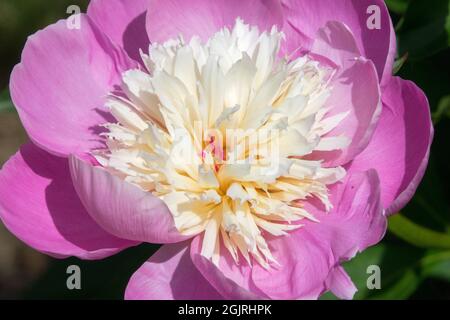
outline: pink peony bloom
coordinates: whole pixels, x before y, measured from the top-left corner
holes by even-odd
[[[9,230],[31,247],[57,258],[102,259],[141,242],[164,244],[131,278],[124,296],[129,299],[315,299],[328,290],[343,299],[351,299],[357,289],[340,264],[381,240],[386,230],[387,216],[400,210],[412,197],[426,169],[433,132],[427,98],[415,84],[391,75],[396,48],[394,31],[385,3],[380,0],[149,0],[91,0],[87,14],[80,14],[80,29],[70,29],[63,20],[31,36],[11,77],[10,92],[23,124],[32,140],[5,164],[0,173],[0,218]],[[254,144],[205,134],[210,130],[223,134],[229,129],[262,132],[277,129],[277,152],[264,153],[270,137]],[[368,28],[368,6],[378,6],[380,28]],[[229,161],[236,154],[247,162]]]

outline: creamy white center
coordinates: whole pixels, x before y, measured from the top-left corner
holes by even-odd
[[[278,57],[283,34],[274,27],[271,31],[262,33],[255,27],[250,27],[238,19],[232,30],[224,28],[211,37],[206,43],[195,37],[187,44],[182,38],[150,46],[148,55],[141,55],[148,70],[130,70],[123,75],[123,96],[111,95],[107,104],[118,123],[106,124],[107,150],[100,150],[94,154],[101,164],[115,174],[162,199],[170,209],[179,232],[186,235],[203,234],[202,255],[217,263],[222,250],[227,250],[238,264],[243,257],[250,264],[255,260],[267,269],[275,261],[265,239],[265,235],[282,236],[295,229],[300,228],[302,219],[315,220],[302,204],[312,198],[318,198],[328,210],[332,207],[328,194],[328,186],[344,178],[345,171],[342,167],[324,168],[321,161],[312,161],[305,157],[316,151],[342,150],[349,142],[346,137],[326,137],[347,114],[328,116],[326,104],[331,89],[329,83],[334,71],[305,56],[292,61]]]

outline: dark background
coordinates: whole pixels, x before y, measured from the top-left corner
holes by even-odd
[[[399,57],[407,57],[397,75],[413,81],[425,91],[429,99],[436,131],[428,171],[415,197],[396,220],[391,219],[389,232],[380,244],[367,250],[345,265],[359,290],[356,299],[450,299],[450,159],[447,152],[450,147],[450,35],[449,0],[387,0],[396,29],[399,45]],[[130,249],[111,258],[94,262],[81,261],[77,259],[55,260],[28,248],[7,231],[0,223],[0,299],[50,299],[54,298],[71,299],[83,298],[90,299],[122,299],[125,287],[131,274],[156,250],[158,246],[144,245]],[[28,140],[9,98],[8,89],[9,75],[14,65],[19,62],[21,51],[28,35],[60,19],[67,17],[66,10],[69,5],[78,3],[84,12],[88,1],[66,0],[0,0],[0,166]],[[80,266],[82,274],[82,289],[71,291],[66,288],[67,267],[73,264]],[[368,290],[366,286],[368,265],[379,265],[382,273],[382,290]],[[323,299],[333,299],[332,294],[327,294]]]

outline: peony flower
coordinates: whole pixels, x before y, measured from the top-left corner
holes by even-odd
[[[410,200],[426,168],[433,132],[427,99],[417,85],[391,75],[396,48],[394,31],[384,1],[278,0],[92,0],[86,14],[79,15],[80,28],[69,28],[64,20],[50,26],[30,37],[12,74],[10,88],[13,101],[32,142],[23,146],[0,171],[0,217],[8,229],[29,246],[57,258],[101,259],[142,242],[164,244],[131,278],[125,293],[126,299],[315,299],[329,290],[344,300],[352,298],[357,289],[340,264],[381,240],[386,230],[387,216],[398,211]],[[369,5],[378,8],[380,28],[367,26]]]

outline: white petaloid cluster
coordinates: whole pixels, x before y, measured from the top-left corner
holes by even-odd
[[[238,264],[243,257],[250,264],[254,260],[267,268],[275,261],[265,239],[265,235],[282,236],[301,226],[300,219],[315,219],[302,205],[305,199],[316,197],[330,210],[327,186],[341,180],[346,173],[342,167],[324,168],[320,161],[306,160],[312,152],[342,149],[349,143],[346,137],[325,137],[347,114],[339,114],[328,118],[325,103],[330,94],[329,80],[333,72],[305,56],[292,61],[277,58],[283,34],[274,27],[270,32],[261,33],[256,27],[250,27],[238,19],[232,30],[224,28],[211,37],[205,44],[196,36],[186,43],[182,38],[150,46],[149,55],[142,55],[147,70],[130,70],[123,75],[123,89],[127,97],[112,95],[107,103],[118,123],[106,124],[108,149],[94,154],[102,165],[126,180],[161,198],[170,209],[179,232],[186,235],[203,234],[202,255],[217,263],[221,252],[227,250]]]

